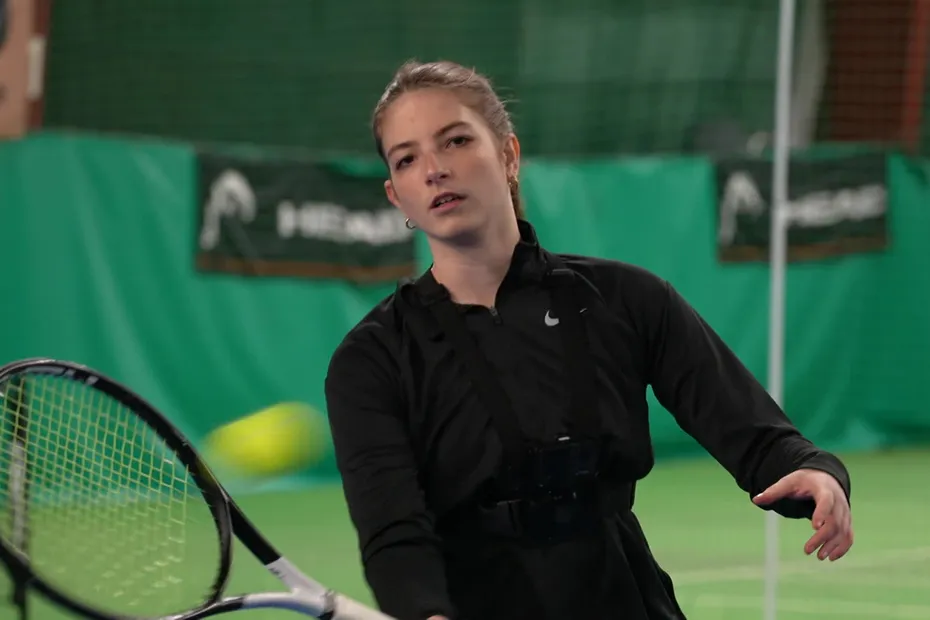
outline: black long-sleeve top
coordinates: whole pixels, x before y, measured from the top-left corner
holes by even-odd
[[[632,509],[610,516],[600,539],[561,543],[549,548],[495,540],[459,540],[442,532],[443,519],[453,509],[469,502],[499,468],[503,448],[457,354],[404,300],[418,293],[418,283],[407,283],[378,305],[349,332],[331,359],[325,386],[330,424],[347,503],[357,534],[366,578],[382,611],[402,620],[423,620],[436,613],[460,620],[585,617],[663,620],[683,619],[669,577],[654,560]],[[563,262],[594,285],[580,302],[597,372],[599,414],[623,451],[626,480],[641,480],[653,467],[645,391],[651,386],[660,404],[732,475],[740,489],[753,496],[801,466],[831,473],[849,495],[850,481],[843,463],[804,438],[724,342],[670,284],[642,268],[611,260],[559,254]],[[546,320],[551,298],[541,285],[551,254],[539,245],[532,226],[521,220],[521,238],[493,308],[461,306],[462,315],[509,397],[526,436],[543,441],[562,433],[569,400],[561,340]],[[811,518],[813,502],[786,499],[768,508],[788,518]]]

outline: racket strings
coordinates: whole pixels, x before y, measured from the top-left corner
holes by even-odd
[[[33,375],[0,385],[0,474],[7,471],[6,480],[0,478],[0,535],[28,558],[36,573],[67,595],[111,613],[140,616],[165,615],[199,606],[209,593],[220,563],[215,526],[210,512],[189,472],[157,434],[135,413],[102,392],[63,377]],[[27,496],[15,478],[19,457],[17,446],[25,438]],[[23,521],[29,526],[25,537]]]

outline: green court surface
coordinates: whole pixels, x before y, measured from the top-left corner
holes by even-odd
[[[812,532],[809,522],[780,519],[779,616],[783,620],[810,620],[832,618],[883,620],[930,620],[930,449],[853,455],[845,457],[853,478],[853,509],[856,543],[849,555],[838,563],[820,562],[803,554],[803,545]],[[673,577],[682,604],[690,620],[753,620],[762,618],[765,513],[754,506],[718,465],[707,460],[660,464],[638,490],[636,509],[656,556]],[[255,522],[289,558],[310,575],[367,603],[372,601],[361,575],[354,537],[339,487],[321,487],[309,490],[243,496],[239,502]],[[229,593],[278,589],[278,583],[239,546]],[[33,620],[48,620],[69,617],[33,595]],[[282,611],[246,611],[237,615],[255,620],[298,616]],[[0,604],[0,619],[15,619],[14,609]],[[9,583],[1,580],[0,593],[5,603]]]

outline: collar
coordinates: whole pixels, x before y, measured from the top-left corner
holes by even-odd
[[[520,232],[520,239],[514,249],[509,269],[504,279],[535,283],[541,283],[550,270],[545,251],[540,244],[534,227],[526,220],[518,219],[518,228]],[[406,278],[398,284],[398,294],[403,294],[409,288],[414,289],[422,302],[428,305],[449,298],[448,290],[434,279],[430,266],[416,279]]]
[[[520,231],[520,240],[515,247],[514,254],[511,264],[511,270],[516,275],[534,282],[541,282],[550,269],[545,252],[539,243],[535,228],[526,220],[518,219],[518,227]]]

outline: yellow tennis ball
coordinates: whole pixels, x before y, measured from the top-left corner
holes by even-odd
[[[245,476],[272,476],[292,473],[322,460],[326,450],[328,429],[323,416],[317,409],[302,403],[289,402],[277,404],[229,423],[218,428],[208,435],[205,442],[208,461],[215,462]]]

